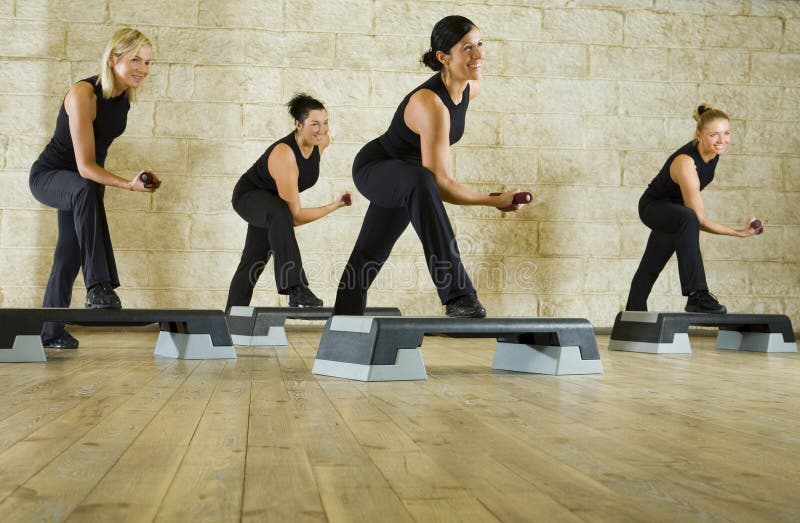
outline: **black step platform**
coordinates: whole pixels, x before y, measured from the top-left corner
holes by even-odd
[[[20,308],[16,309],[0,309],[0,362],[19,362],[46,361],[40,334],[44,323],[50,321],[85,326],[142,326],[158,322],[160,331],[154,354],[165,357],[187,359],[234,359],[236,355],[223,310],[149,309],[120,309]]]
[[[608,349],[615,350],[663,354],[688,354],[692,352],[688,332],[690,326],[705,326],[718,327],[717,348],[722,349],[768,352],[798,352],[790,318],[784,315],[758,314],[715,314],[664,312],[642,312],[622,311],[616,317]]]
[[[285,331],[285,325],[286,319],[316,320],[326,320],[332,315],[332,308],[262,307],[234,306],[229,310],[227,319],[233,341],[236,345],[249,346],[287,346],[288,342]],[[400,309],[387,307],[383,308],[367,308],[366,314],[372,316],[401,316]]]
[[[496,338],[497,342],[493,365],[494,369],[547,374],[586,374],[603,372],[592,325],[585,319],[511,318],[459,319],[440,317],[397,317],[333,316],[328,321],[323,332],[312,373],[364,381],[421,380],[428,378],[420,349],[425,335],[441,335],[459,338]]]

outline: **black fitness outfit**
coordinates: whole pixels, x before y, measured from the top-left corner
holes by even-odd
[[[35,198],[42,203],[58,210],[58,238],[51,271],[44,296],[43,307],[70,307],[73,283],[81,269],[87,289],[99,283],[108,282],[113,288],[120,285],[103,201],[105,186],[79,176],[69,125],[69,117],[62,102],[57,119],[54,135],[31,168],[29,179],[30,190]],[[111,99],[103,98],[102,89],[95,76],[80,81],[92,84],[96,97],[96,115],[93,125],[96,164],[103,167],[111,142],[125,131],[130,104],[126,93]],[[57,338],[64,334],[64,323],[47,322],[41,335],[44,340]]]
[[[292,149],[299,171],[298,188],[301,192],[313,186],[319,178],[320,151],[318,146],[314,146],[311,155],[307,158],[303,157],[293,132],[272,144],[239,180],[234,188],[232,202],[234,209],[249,225],[241,260],[231,281],[226,308],[226,312],[232,306],[249,306],[255,285],[272,253],[275,257],[274,267],[276,284],[279,294],[288,294],[291,288],[299,285],[308,286],[294,230],[293,217],[287,205],[279,196],[277,186],[268,169],[268,158],[275,147],[282,142]]]
[[[460,104],[453,103],[441,78],[441,74],[437,73],[406,96],[397,109],[387,132],[365,145],[354,159],[353,176],[356,187],[370,202],[357,240],[340,281],[334,310],[335,314],[361,315],[365,312],[367,291],[390,253],[393,246],[410,222],[421,240],[428,268],[442,303],[467,295],[475,294],[475,290],[462,264],[453,231],[432,172],[422,166],[420,136],[409,129],[404,120],[404,112],[411,95],[422,89],[432,90],[448,108],[450,119],[449,144],[455,144],[463,135],[470,90],[469,84],[464,90]]]
[[[707,163],[703,161],[698,150],[696,141],[691,141],[672,154],[645,191],[639,202],[639,214],[641,219],[651,230],[647,245],[638,269],[633,278],[626,308],[630,311],[647,311],[647,299],[657,278],[673,253],[677,253],[679,272],[683,296],[687,296],[695,291],[708,290],[699,242],[700,225],[694,210],[685,206],[679,185],[670,178],[670,166],[678,155],[685,154],[693,159],[699,179],[701,190],[712,182],[719,154]]]

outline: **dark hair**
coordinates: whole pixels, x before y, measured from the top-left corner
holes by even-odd
[[[452,15],[444,18],[437,22],[432,31],[431,36],[431,45],[429,50],[424,53],[420,61],[429,68],[435,71],[439,71],[443,69],[443,65],[436,57],[436,52],[441,51],[447,54],[453,46],[457,44],[463,36],[477,26],[464,16]]]
[[[287,105],[290,115],[297,121],[303,124],[307,118],[310,111],[315,110],[325,110],[323,103],[305,93],[296,93],[293,97],[286,105]]]

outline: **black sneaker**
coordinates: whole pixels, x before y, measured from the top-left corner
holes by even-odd
[[[47,348],[68,349],[77,349],[79,345],[78,340],[65,331],[63,335],[57,338],[47,340],[43,340],[43,346]]]
[[[298,285],[289,289],[289,306],[292,307],[302,307],[300,308],[309,307],[314,308],[323,306],[323,301],[318,298],[306,285]]]
[[[700,290],[694,292],[689,295],[685,308],[685,312],[708,313],[725,314],[727,311],[726,307],[718,302],[715,296],[706,290]]]
[[[86,296],[85,307],[87,308],[102,309],[120,309],[122,308],[120,299],[109,283],[105,282],[94,286],[89,289]]]
[[[446,311],[446,316],[454,318],[484,318],[486,315],[486,311],[477,298],[475,294],[461,296],[445,303]]]

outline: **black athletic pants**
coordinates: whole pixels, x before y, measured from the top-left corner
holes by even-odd
[[[699,242],[700,225],[696,213],[684,205],[664,200],[654,200],[643,196],[639,204],[639,214],[641,219],[651,230],[647,245],[638,269],[633,278],[626,308],[630,311],[646,311],[648,297],[656,280],[673,253],[677,253],[679,273],[683,295],[687,296],[696,290],[708,290]]]
[[[58,237],[51,271],[44,296],[43,307],[70,307],[73,284],[81,268],[83,272],[84,283],[87,289],[97,284],[107,282],[116,288],[120,285],[103,201],[105,186],[84,178],[74,171],[46,169],[35,163],[30,173],[29,184],[32,193],[37,200],[46,205],[58,209]],[[41,337],[46,341],[64,335],[64,323],[46,322]]]
[[[339,284],[334,310],[335,314],[361,315],[365,312],[367,291],[390,254],[393,246],[410,222],[422,243],[427,266],[442,303],[464,295],[474,294],[475,290],[462,264],[454,234],[432,173],[420,165],[388,157],[379,140],[373,140],[360,151],[354,161],[353,176],[356,187],[370,202],[357,240]]]
[[[231,281],[226,308],[226,312],[232,306],[246,306],[250,304],[254,288],[271,255],[275,256],[274,265],[276,286],[280,294],[288,294],[290,288],[299,285],[308,285],[295,235],[293,218],[287,205],[277,194],[258,188],[242,177],[235,187],[232,200],[234,209],[248,224],[246,239],[240,262]]]

